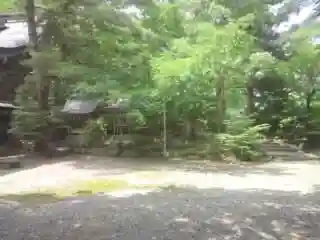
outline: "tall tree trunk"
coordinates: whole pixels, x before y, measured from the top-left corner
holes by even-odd
[[[226,108],[225,89],[225,81],[223,77],[220,77],[216,85],[216,89],[217,105],[216,117],[217,121],[217,132],[220,133],[225,132],[226,129],[224,121],[225,121],[226,113]]]
[[[46,41],[46,37],[42,37],[41,44],[38,40],[37,28],[36,15],[35,0],[25,0],[26,2],[25,9],[27,17],[28,28],[29,44],[31,48],[31,51],[37,52],[39,53],[41,51],[40,44],[42,47],[48,45],[42,41]],[[47,114],[49,107],[48,103],[50,90],[50,84],[51,80],[46,76],[42,75],[39,79],[39,86],[37,95],[38,97],[37,101],[39,110],[40,113]],[[42,153],[48,153],[49,148],[48,133],[48,129],[46,126],[44,129],[40,129],[39,137],[35,141],[35,151]]]
[[[312,100],[315,94],[316,94],[316,90],[314,89],[309,93],[307,94],[306,103],[306,109],[308,114],[310,114],[312,109],[311,103],[312,105]]]
[[[253,88],[250,83],[248,83],[246,89],[247,104],[246,109],[246,114],[249,116],[253,113],[254,109],[254,97]]]
[[[37,27],[36,17],[35,4],[34,0],[26,0],[26,6],[25,8],[27,17],[28,25],[29,44],[31,45],[33,51],[38,52],[42,51],[39,47],[44,48],[48,45],[47,41],[49,41],[49,38],[48,33],[43,33],[44,36],[41,39],[41,44],[38,40]],[[48,102],[50,90],[51,81],[50,77],[46,76],[40,76],[39,85],[38,99],[38,103],[40,110],[45,111],[49,110]]]
[[[28,29],[29,43],[33,49],[33,50],[37,50],[38,43],[37,30],[36,19],[35,4],[34,0],[26,0],[25,10],[26,12],[27,17]]]
[[[313,98],[316,93],[316,89],[314,89],[309,93],[307,94],[306,101],[306,114],[305,125],[305,129],[308,137],[308,133],[309,133],[311,129],[310,122],[312,115],[312,102]]]

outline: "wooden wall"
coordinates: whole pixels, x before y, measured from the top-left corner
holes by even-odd
[[[24,82],[24,79],[29,70],[24,66],[20,64],[20,59],[17,57],[15,57],[11,59],[8,59],[6,63],[2,62],[2,64],[0,61],[0,101],[5,102],[13,103],[13,102],[15,98],[15,94],[18,87],[20,85]]]

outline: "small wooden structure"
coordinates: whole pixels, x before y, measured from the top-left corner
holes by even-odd
[[[16,109],[17,107],[10,103],[2,102],[0,102],[0,146],[4,144],[8,141],[8,129],[10,129],[11,116],[12,110]]]
[[[21,162],[18,156],[7,156],[9,151],[12,154],[17,147],[16,144],[9,140],[11,140],[11,139],[8,134],[8,130],[10,127],[11,114],[12,110],[16,109],[17,107],[9,103],[1,102],[0,103],[0,156],[0,168],[3,169],[11,169],[20,168],[21,166]]]
[[[10,129],[11,116],[12,110],[16,107],[11,104],[14,100],[17,88],[23,83],[25,76],[32,70],[22,64],[21,65],[21,60],[26,59],[28,56],[26,45],[28,44],[28,27],[23,13],[0,13],[0,145],[5,144],[8,139],[7,131]]]
[[[127,101],[121,101],[111,104],[107,104],[102,102],[91,100],[68,100],[62,110],[65,115],[66,121],[70,128],[67,144],[71,149],[83,152],[90,146],[90,149],[102,150],[106,154],[110,154],[114,156],[121,156],[124,152],[138,156],[148,155],[161,153],[161,141],[154,136],[144,133],[145,128],[138,130],[134,129],[130,129],[130,124],[127,119],[128,105]],[[87,145],[86,136],[88,136],[88,130],[91,133],[96,131],[90,128],[84,128],[90,120],[98,119],[103,117],[103,128],[99,129],[98,132],[97,137],[93,136],[94,142]]]
[[[117,122],[114,122],[114,125],[123,127],[126,126],[124,116],[127,108],[120,103],[110,104],[106,104],[96,100],[68,100],[65,104],[62,112],[66,114],[67,120],[70,124],[72,128],[80,128],[84,126],[88,120],[95,119],[104,116],[112,116],[118,120]]]
[[[85,148],[85,135],[87,135],[84,128],[88,122],[88,121],[97,119],[103,117],[106,124],[105,135],[114,136],[123,134],[123,130],[128,128],[126,123],[124,113],[127,110],[118,103],[114,104],[106,104],[102,102],[95,100],[68,100],[65,104],[62,111],[65,115],[66,123],[70,127],[68,135],[69,134],[68,138],[71,139],[67,142],[71,142],[76,145],[77,145],[81,148]]]
[[[72,128],[79,128],[83,127],[86,121],[93,118],[97,118],[102,109],[101,110],[101,106],[98,101],[90,100],[85,101],[83,100],[68,100],[65,104],[62,110],[63,114],[64,112],[66,117],[67,122],[71,125]]]

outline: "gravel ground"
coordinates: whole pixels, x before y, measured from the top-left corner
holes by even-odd
[[[274,239],[292,240],[305,239],[320,239],[320,181],[319,177],[320,165],[315,162],[306,163],[274,163],[260,167],[244,168],[234,167],[230,170],[204,171],[171,171],[166,177],[162,176],[164,182],[170,174],[169,183],[174,182],[190,186],[183,188],[167,188],[142,194],[124,195],[119,194],[72,198],[60,202],[35,206],[27,205],[8,204],[0,201],[0,240],[7,240],[72,240],[150,240],[154,239],[195,240],[229,240],[241,239],[245,240]],[[18,182],[19,175],[10,176],[6,175],[2,185]],[[125,175],[128,179],[134,177]]]
[[[320,233],[320,194],[311,194],[303,195],[296,193],[269,191],[236,191],[217,189],[204,190],[172,188],[143,195],[139,194],[129,197],[118,198],[103,196],[94,196],[68,200],[58,203],[29,208],[25,207],[19,207],[11,208],[3,206],[0,209],[0,239],[7,240],[29,240],[33,239],[50,240],[58,239],[63,240],[71,239],[84,240],[130,240],[173,239],[178,240],[241,239],[245,240],[272,239],[319,239]]]

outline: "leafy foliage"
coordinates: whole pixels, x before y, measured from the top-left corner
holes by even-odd
[[[214,138],[216,142],[216,147],[218,147],[219,151],[224,154],[234,154],[235,157],[243,161],[256,161],[262,158],[261,144],[264,139],[262,133],[268,129],[270,125],[264,124],[262,125],[257,125],[253,127],[249,127],[242,129],[240,133],[235,134],[227,133],[220,133]]]
[[[288,6],[281,9],[281,16],[274,16],[269,10],[270,4],[276,4],[281,1],[243,1],[239,6],[239,1],[230,0],[182,1],[140,1],[134,4],[129,1],[111,1],[83,0],[79,1],[63,0],[55,1],[41,1],[42,10],[38,14],[43,30],[39,45],[32,57],[27,63],[33,70],[18,91],[16,101],[22,108],[14,113],[13,129],[17,134],[24,135],[31,133],[41,136],[47,134],[45,130],[64,123],[57,109],[61,108],[68,98],[97,99],[107,104],[116,102],[120,99],[127,99],[129,107],[126,117],[131,133],[143,132],[162,140],[164,131],[168,134],[169,142],[180,138],[190,141],[204,141],[212,145],[209,151],[217,153],[221,156],[230,153],[242,160],[252,161],[260,156],[259,148],[264,134],[279,135],[294,138],[301,135],[301,129],[311,129],[312,102],[316,97],[319,69],[317,62],[320,50],[309,41],[316,30],[316,26],[297,31],[290,39],[290,44],[285,45],[276,41],[279,37],[271,28],[284,17],[283,12],[291,11]],[[86,130],[88,141],[110,137],[106,132],[110,127],[105,117],[88,122]],[[165,111],[165,125],[163,119]]]
[[[14,9],[16,9],[16,1],[12,0],[3,0],[2,2],[1,0],[0,7],[0,11],[6,12],[11,11]]]

